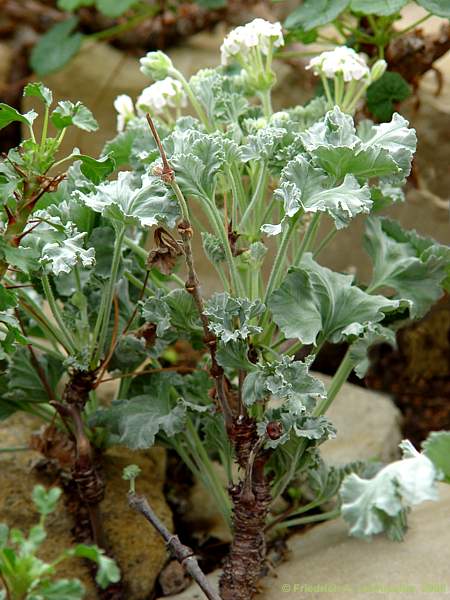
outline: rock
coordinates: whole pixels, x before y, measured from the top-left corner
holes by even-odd
[[[101,506],[106,538],[121,569],[126,587],[127,600],[143,600],[150,597],[156,580],[167,558],[166,548],[161,538],[145,521],[143,517],[129,508],[126,499],[128,484],[122,478],[122,469],[133,462],[143,469],[138,484],[139,492],[145,494],[156,512],[168,526],[172,527],[171,513],[164,499],[163,488],[165,479],[166,459],[165,451],[160,448],[139,452],[132,452],[123,448],[113,447],[108,449],[103,458],[103,472],[106,484],[106,494]],[[39,482],[47,487],[59,484],[56,479],[52,480],[48,472],[43,473],[34,467],[41,457],[39,453],[32,451],[13,453],[0,453],[0,521],[27,532],[39,517],[30,498],[33,488]],[[47,523],[48,536],[41,548],[40,555],[44,560],[53,560],[65,550],[75,544],[71,531],[74,526],[73,517],[61,500],[55,512],[49,516]],[[32,432],[38,429],[43,422],[27,414],[17,413],[0,424],[1,448],[26,445]],[[87,590],[86,599],[97,600],[98,596],[89,567],[82,560],[73,558],[62,563],[58,568],[57,576],[80,578]]]
[[[398,445],[402,438],[400,428],[401,414],[387,395],[377,392],[370,391],[354,384],[345,383],[329,409],[327,415],[338,431],[335,439],[329,440],[321,446],[321,453],[326,462],[337,465],[358,460],[368,460],[375,459],[384,462],[389,462],[398,459]],[[316,373],[328,388],[331,377]]]
[[[369,600],[376,600],[382,597],[387,600],[397,600],[401,594],[406,598],[416,597],[434,599],[447,597],[449,593],[447,551],[450,540],[448,525],[448,516],[450,509],[450,487],[440,484],[440,500],[436,502],[427,502],[415,508],[408,519],[410,527],[403,543],[395,543],[380,535],[369,542],[349,537],[346,524],[341,519],[314,527],[304,534],[295,534],[287,541],[290,551],[287,561],[279,566],[274,574],[263,579],[260,584],[259,600],[279,600],[283,598],[295,600],[317,600],[321,599],[346,600],[359,597]],[[204,600],[204,596],[196,584],[177,596],[171,596],[171,600]],[[207,577],[216,588],[221,571],[216,571]]]
[[[142,516],[129,508],[127,501],[128,482],[122,479],[123,468],[130,464],[137,464],[143,471],[137,482],[137,489],[140,494],[144,494],[157,514],[169,528],[172,528],[171,512],[165,501],[163,493],[166,465],[166,453],[161,447],[141,452],[134,452],[121,447],[112,447],[106,453],[103,460],[107,494],[101,505],[101,509],[104,520],[104,527],[106,536],[111,545],[113,554],[121,568],[127,591],[127,600],[145,600],[150,596],[157,578],[167,559],[167,554],[165,545],[158,533],[146,522]]]
[[[443,484],[439,487],[441,499],[437,502],[427,502],[415,508],[410,515],[410,528],[403,543],[391,542],[383,536],[378,536],[369,543],[348,536],[346,524],[341,519],[315,527],[303,535],[297,534],[291,537],[288,543],[291,551],[290,559],[277,570],[277,578],[266,578],[262,585],[264,591],[260,600],[278,600],[282,591],[282,597],[307,600],[331,597],[335,600],[346,600],[360,596],[368,600],[380,599],[380,593],[385,600],[397,599],[402,592],[406,597],[441,598],[449,594],[447,550],[449,544],[448,515],[450,508],[450,487]],[[297,585],[329,585],[332,592],[320,593],[311,591],[303,593]],[[330,586],[337,586],[334,591]]]

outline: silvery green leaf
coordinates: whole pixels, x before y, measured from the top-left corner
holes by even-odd
[[[194,130],[181,131],[175,130],[172,135],[167,137],[164,141],[164,145],[169,156],[170,163],[175,172],[177,182],[186,196],[193,196],[210,199],[215,189],[217,174],[223,165],[225,158],[221,136],[213,134],[207,134]]]
[[[371,199],[373,203],[372,212],[377,212],[389,206],[394,203],[402,202],[406,199],[402,188],[391,184],[388,182],[381,181],[378,186],[371,186],[370,190],[371,192]]]
[[[373,218],[367,221],[364,246],[373,261],[373,271],[370,289],[374,290],[384,287],[394,288],[397,298],[408,301],[410,308],[410,313],[413,318],[423,316],[442,294],[450,280],[450,248],[439,244],[431,239],[419,236],[415,231],[404,231],[399,224],[386,218]]]
[[[350,534],[356,537],[369,539],[373,536],[384,531],[397,539],[402,539],[406,528],[403,523],[406,512],[409,508],[426,500],[437,500],[436,480],[437,472],[432,462],[427,456],[416,451],[410,442],[406,441],[401,444],[403,452],[403,459],[390,464],[383,468],[371,479],[364,479],[353,473],[344,479],[340,492],[342,503],[342,515],[350,527]]]
[[[106,408],[98,411],[93,416],[91,421],[93,425],[106,427],[114,435],[117,442],[133,449],[145,449],[154,445],[156,436],[161,430],[169,437],[181,432],[185,427],[187,407],[182,403],[174,404],[171,400],[170,392],[171,386],[170,379],[152,376],[152,392],[126,400],[118,400],[113,402],[110,408]]]
[[[439,479],[443,480],[447,483],[450,483],[450,431],[436,431],[430,433],[426,440],[422,444],[423,452],[433,463],[438,473]]]
[[[32,403],[36,402],[41,403],[49,403],[48,393],[30,361],[30,354],[27,348],[17,347],[12,357],[8,371],[8,390],[5,394],[6,398],[19,402]],[[37,359],[44,374],[52,389],[56,389],[63,373],[63,367],[62,362],[48,355],[39,355]]]
[[[279,187],[273,196],[283,202],[286,217],[292,217],[300,210],[313,213],[326,212],[333,218],[336,228],[340,229],[348,225],[352,218],[358,214],[370,212],[372,204],[369,188],[365,185],[361,187],[353,175],[346,175],[343,181],[339,186],[333,187],[333,182],[325,171],[312,165],[305,157],[300,155],[294,159],[283,169]],[[281,230],[280,226],[264,225],[262,229],[265,233],[273,235]]]
[[[401,179],[405,179],[409,175],[413,156],[416,150],[417,139],[415,130],[409,128],[409,122],[397,113],[394,113],[390,122],[377,125],[373,125],[364,129],[363,149],[378,147],[387,150],[398,166]]]
[[[350,357],[354,365],[354,369],[355,373],[359,378],[363,378],[366,374],[370,365],[368,353],[371,347],[376,344],[387,343],[396,348],[396,338],[395,331],[383,326],[379,322],[368,326],[366,331],[356,340],[350,345]]]
[[[342,147],[356,147],[360,141],[356,133],[353,117],[346,113],[342,112],[337,105],[332,110],[328,111],[323,118],[315,123],[300,136],[307,151],[311,152],[320,146],[341,148]]]
[[[325,389],[321,381],[309,374],[310,361],[295,361],[293,357],[283,356],[281,360],[261,365],[254,365],[255,372],[250,374],[245,378],[243,388],[243,400],[246,405],[251,405],[260,400],[270,397],[277,399],[290,399],[296,402],[298,407],[304,411],[313,409],[317,399],[325,396]]]
[[[297,408],[293,401],[289,400],[280,408],[266,410],[263,420],[258,423],[258,431],[261,436],[265,432],[269,423],[274,421],[279,423],[283,432],[279,438],[275,439],[269,439],[266,443],[266,447],[275,449],[291,442],[292,438],[314,440],[317,446],[327,440],[335,437],[336,431],[334,427],[326,417],[311,417],[305,411],[303,406],[299,403]]]
[[[130,172],[119,172],[117,180],[101,183],[92,193],[74,192],[75,197],[87,206],[113,221],[125,224],[139,224],[144,227],[149,227],[161,223],[166,223],[170,228],[174,227],[179,217],[179,211],[178,204],[173,193],[159,178],[146,174],[142,178],[140,187],[134,186],[134,175]]]
[[[223,246],[219,238],[215,235],[205,231],[202,231],[201,233],[203,248],[207,257],[213,264],[217,265],[225,261],[225,251]]]
[[[117,369],[121,371],[132,371],[144,362],[143,361],[147,358],[147,353],[144,340],[133,335],[125,335],[120,337],[116,345],[113,355],[109,364],[110,371]]]
[[[221,340],[225,343],[234,340],[240,339],[245,340],[251,335],[262,331],[260,327],[252,323],[253,319],[261,315],[266,307],[258,300],[251,301],[246,298],[233,298],[225,292],[215,294],[206,302],[204,312],[209,318],[209,326],[211,331]]]
[[[249,135],[246,142],[242,147],[242,161],[247,162],[253,160],[267,162],[271,160],[286,136],[286,130],[281,128],[271,127],[265,127],[260,129],[253,135]]]
[[[47,107],[51,105],[53,98],[52,91],[43,84],[44,83],[38,82],[30,82],[24,87],[23,95],[27,97],[36,97],[40,99]]]
[[[447,0],[417,0],[417,3],[432,14],[445,18],[450,19],[450,7]]]
[[[165,332],[169,330],[171,326],[171,313],[169,307],[162,297],[156,297],[152,298],[148,298],[143,304],[141,310],[144,321],[150,323],[156,323],[156,334],[161,337]]]
[[[40,262],[48,267],[48,268],[56,277],[62,273],[68,273],[74,268],[76,264],[80,264],[86,268],[94,266],[95,262],[95,253],[94,248],[84,249],[83,244],[86,233],[82,232],[74,235],[73,237],[67,237],[60,242],[44,244],[42,251]]]
[[[249,360],[248,355],[249,348],[247,343],[244,341],[239,339],[225,343],[221,341],[219,342],[216,353],[216,357],[218,364],[227,369],[250,371],[256,369],[256,366]]]
[[[305,344],[317,344],[319,338],[334,343],[342,341],[351,335],[361,335],[369,324],[382,321],[387,313],[398,308],[400,302],[387,299],[382,296],[367,294],[355,285],[353,276],[336,273],[320,265],[313,260],[311,253],[306,253],[300,266],[291,269],[278,290],[274,291],[269,299],[268,305],[272,313],[274,321],[288,338],[297,338]]]
[[[54,110],[51,115],[51,120],[53,124],[57,129],[61,130],[73,125],[85,131],[92,132],[98,130],[98,124],[90,110],[79,101],[75,103],[67,100],[63,101],[60,101]]]

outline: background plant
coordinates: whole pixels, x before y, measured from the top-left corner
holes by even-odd
[[[6,524],[0,524],[0,578],[4,588],[0,593],[0,597],[6,600],[77,600],[84,597],[85,589],[81,582],[76,579],[55,579],[58,565],[65,560],[71,557],[78,557],[94,561],[98,566],[96,581],[100,587],[105,588],[111,582],[117,582],[120,577],[120,572],[114,562],[109,558],[98,547],[81,544],[65,551],[51,562],[45,562],[38,557],[39,549],[47,536],[45,525],[46,518],[55,511],[57,503],[63,491],[59,488],[51,488],[47,491],[42,485],[35,485],[32,496],[34,504],[40,515],[39,522],[31,528],[27,537],[18,529],[9,529]]]
[[[386,59],[388,63],[388,71],[377,81],[371,84],[367,93],[367,107],[372,115],[382,121],[390,120],[397,104],[407,98],[411,93],[410,84],[417,85],[420,77],[432,67],[433,62],[449,49],[449,29],[443,25],[441,34],[434,39],[431,35],[429,39],[416,29],[433,15],[450,19],[450,6],[445,0],[434,1],[418,0],[414,3],[425,9],[427,13],[415,22],[401,29],[396,26],[403,8],[409,4],[409,0],[368,1],[362,0],[306,0],[290,13],[285,22],[285,26],[288,30],[287,41],[320,44],[330,47],[344,44],[369,55],[371,62],[381,59]],[[296,57],[296,51],[288,52],[284,56]]]
[[[54,160],[37,173],[27,165],[42,156],[41,144],[32,137],[3,161],[4,258],[2,411],[5,416],[21,408],[38,414],[50,422],[43,439],[51,441],[64,434],[75,444],[70,471],[91,511],[93,534],[101,540],[101,450],[114,442],[140,450],[158,443],[173,448],[209,491],[235,534],[220,586],[223,599],[251,598],[265,557],[265,530],[338,517],[340,500],[322,514],[314,510],[336,497],[343,484],[342,513],[370,524],[353,532],[368,536],[380,531],[377,499],[395,490],[397,507],[415,504],[394,486],[397,468],[375,474],[376,466],[358,463],[331,469],[321,460],[318,447],[336,433],[325,414],[352,370],[362,377],[368,367],[367,348],[382,339],[394,344],[396,328],[423,315],[448,287],[449,249],[403,228],[378,213],[386,206],[403,200],[402,187],[409,173],[416,143],[415,133],[397,112],[388,123],[354,122],[353,107],[341,85],[348,62],[331,75],[335,97],[318,97],[306,105],[273,112],[270,93],[276,81],[273,54],[284,43],[281,27],[258,20],[231,33],[222,45],[222,67],[200,71],[188,81],[162,52],[152,52],[141,60],[142,71],[158,83],[159,97],[151,85],[136,104],[123,95],[116,102],[121,132],[106,146],[100,159],[70,155],[75,162],[55,189],[44,189],[31,208],[26,197],[47,178],[48,168],[58,169],[62,162]],[[374,264],[370,282],[357,282],[354,276],[334,272],[318,263],[321,250],[358,215],[368,215],[363,246]],[[327,390],[309,371],[324,342],[344,342],[350,347]],[[221,280],[221,291],[207,298],[202,290],[196,268],[198,251],[192,242],[201,237],[204,253]],[[406,528],[405,511],[383,514],[382,527],[399,538]],[[112,406],[100,406],[97,388],[112,377],[120,381]],[[55,126],[74,123],[83,109],[64,106],[49,118]],[[21,214],[21,218],[34,228],[21,229],[20,239],[7,234],[12,215]],[[440,473],[432,468],[422,483],[422,498],[431,496]],[[274,514],[277,498],[289,492],[295,499],[286,515]],[[22,118],[31,130],[30,117],[3,106],[4,123]],[[50,116],[50,91],[38,84],[35,91]],[[194,365],[176,350],[180,339],[196,354]],[[426,463],[410,449],[405,465],[413,470]],[[220,480],[212,460],[221,462],[228,479],[229,494]],[[324,239],[316,240],[321,220],[329,225]],[[360,501],[368,485],[373,492],[374,502]],[[186,99],[195,116],[181,116]],[[295,360],[300,347],[308,352],[305,360]],[[46,298],[52,317],[40,308]],[[129,167],[111,178],[111,169]]]

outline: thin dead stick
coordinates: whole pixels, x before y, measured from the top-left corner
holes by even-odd
[[[181,543],[177,535],[173,535],[165,526],[158,517],[150,506],[146,498],[129,491],[128,498],[129,504],[133,509],[142,514],[145,518],[158,532],[167,544],[169,550],[176,559],[186,570],[197,583],[209,600],[221,600],[220,595],[212,588],[210,583],[201,569],[195,556],[191,548]]]
[[[200,290],[200,286],[195,267],[191,241],[193,231],[188,208],[183,194],[176,181],[174,172],[168,161],[158,133],[150,115],[147,113],[146,118],[159,151],[163,165],[160,175],[163,182],[170,185],[179,203],[182,218],[178,225],[178,231],[182,239],[185,259],[188,272],[188,277],[185,285],[186,289],[192,296],[197,308],[202,325],[205,343],[209,350],[211,358],[211,374],[215,381],[217,396],[222,410],[227,430],[232,429],[233,417],[229,404],[225,388],[223,368],[217,363],[216,356],[217,340],[215,335],[210,331],[208,318],[204,311],[204,305]]]

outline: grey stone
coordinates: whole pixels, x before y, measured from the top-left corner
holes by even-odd
[[[326,415],[337,428],[337,435],[335,439],[329,440],[321,446],[321,453],[326,462],[336,465],[359,460],[370,460],[375,459],[384,462],[389,462],[398,458],[398,445],[402,438],[400,430],[401,414],[387,395],[371,391],[350,383],[345,382]],[[331,377],[315,373],[324,383],[328,387]]]

